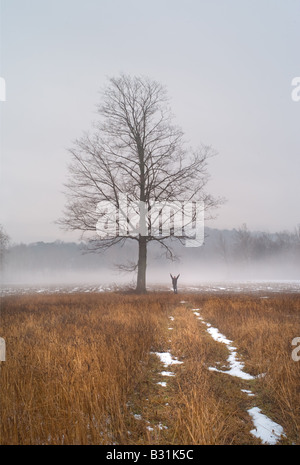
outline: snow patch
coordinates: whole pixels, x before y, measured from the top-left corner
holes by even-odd
[[[165,387],[166,387],[167,383],[165,382],[157,382],[157,384],[162,386]]]
[[[226,345],[230,353],[230,354],[227,360],[229,364],[230,368],[229,370],[220,370],[214,367],[209,367],[209,370],[223,373],[238,377],[245,380],[250,380],[255,378],[251,375],[243,371],[244,364],[237,359],[237,355],[236,348],[232,344],[233,341],[230,340],[225,336],[216,328],[211,326],[211,323],[202,322],[207,325],[207,332],[212,336],[215,341],[223,343]]]
[[[253,394],[252,391],[245,389],[241,389],[241,391],[245,393],[249,396],[255,396],[254,392]]]
[[[255,428],[251,432],[254,436],[260,439],[263,443],[271,445],[275,445],[282,436],[285,436],[282,426],[274,422],[269,418],[265,415],[261,413],[261,411],[258,407],[254,407],[250,409],[249,408],[248,412],[252,418]]]
[[[164,425],[160,422],[157,426],[160,430],[167,429],[169,428],[165,425]]]
[[[172,356],[170,352],[151,352],[154,354],[158,357],[160,358],[160,360],[164,365],[166,367],[173,364],[181,364],[184,362],[178,360],[176,357],[172,358]]]

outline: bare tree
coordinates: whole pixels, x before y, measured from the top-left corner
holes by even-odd
[[[0,224],[0,270],[2,270],[4,262],[4,257],[10,242],[10,239],[8,235],[4,230],[2,226]]]
[[[229,242],[225,235],[224,231],[219,231],[217,239],[216,248],[217,253],[221,258],[222,261],[228,266],[230,259],[230,252],[231,254],[230,246]]]
[[[208,180],[207,159],[215,153],[211,147],[202,145],[198,150],[194,151],[186,147],[181,129],[174,125],[165,88],[157,82],[147,78],[122,76],[110,79],[102,94],[102,102],[98,107],[99,121],[95,124],[92,134],[87,133],[75,142],[71,150],[72,162],[69,168],[70,178],[67,184],[67,204],[61,224],[68,229],[82,231],[82,238],[88,239],[89,250],[99,251],[129,240],[136,241],[138,246],[138,260],[135,265],[131,263],[130,269],[137,269],[137,291],[142,293],[146,291],[147,244],[151,241],[159,241],[169,258],[174,255],[168,238],[175,239],[174,228],[167,233],[161,222],[150,218],[149,213],[154,211],[153,205],[198,201],[205,202],[205,212],[218,203],[215,199],[205,193],[204,189]],[[184,231],[175,238],[181,240],[184,236]],[[167,220],[172,223],[173,212]],[[126,195],[127,204],[123,203]],[[98,234],[106,231],[108,234]]]
[[[235,252],[237,257],[245,264],[249,263],[252,255],[253,249],[253,238],[251,233],[244,222],[241,227],[236,230],[234,230],[235,234]]]

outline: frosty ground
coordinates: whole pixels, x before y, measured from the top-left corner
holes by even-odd
[[[240,281],[210,282],[193,285],[183,284],[179,288],[179,293],[227,293],[232,292],[236,293],[253,292],[277,292],[300,293],[300,280],[295,280],[279,281],[272,281]],[[1,296],[17,294],[17,295],[34,293],[47,294],[73,293],[84,292],[88,293],[92,292],[96,293],[101,292],[122,291],[133,290],[130,285],[121,285],[114,283],[107,285],[85,283],[49,284],[45,283],[39,284],[13,283],[15,284],[4,283],[0,284]],[[163,292],[167,290],[172,291],[172,287],[159,285],[154,283],[148,285],[148,290],[154,292],[158,291]]]

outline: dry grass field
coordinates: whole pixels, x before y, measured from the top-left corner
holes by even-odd
[[[292,359],[292,340],[300,335],[300,294],[185,294],[153,293],[144,296],[116,293],[78,293],[71,294],[7,296],[1,300],[1,336],[6,340],[6,361],[1,363],[1,444],[136,444],[194,445],[199,444],[261,444],[261,440],[252,434],[253,423],[248,411],[253,406],[259,407],[264,414],[283,427],[284,433],[278,444],[300,444],[299,430],[300,418],[299,406],[300,362]],[[233,342],[246,370],[253,378],[245,379],[208,369],[219,366],[224,372],[228,363],[228,345],[211,338],[204,321],[209,323]],[[163,362],[163,356],[173,356],[173,364]],[[195,316],[200,313],[203,321]]]

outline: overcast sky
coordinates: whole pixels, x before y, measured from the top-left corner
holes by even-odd
[[[191,145],[195,147],[201,143],[213,146],[219,154],[209,165],[211,177],[208,187],[212,194],[226,197],[227,203],[220,208],[217,219],[207,225],[212,227],[232,229],[246,223],[249,229],[266,231],[293,230],[300,221],[300,103],[291,98],[293,77],[300,76],[300,0],[55,0],[1,0],[1,56],[0,75],[6,80],[6,102],[0,102],[1,120],[1,205],[0,222],[14,242],[68,240],[79,236],[64,233],[53,222],[61,216],[65,201],[62,185],[66,180],[69,157],[68,149],[74,139],[90,128],[96,117],[96,106],[100,97],[99,91],[109,77],[122,73],[149,76],[165,85],[171,99],[172,110]]]

